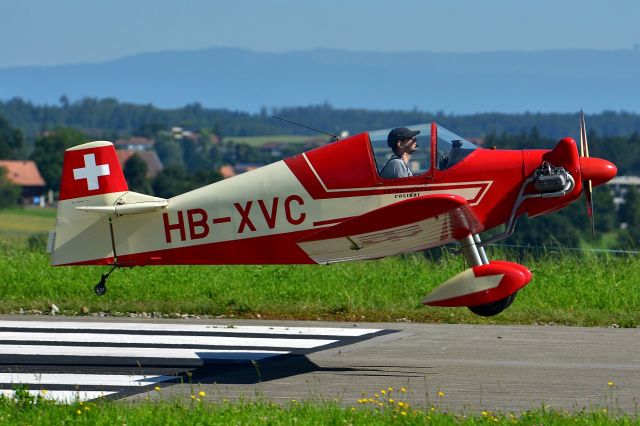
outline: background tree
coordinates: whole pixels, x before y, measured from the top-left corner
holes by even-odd
[[[21,192],[21,188],[13,183],[8,177],[8,170],[4,167],[0,167],[0,209],[3,209],[16,206],[20,200]]]
[[[148,167],[146,163],[138,154],[134,154],[125,162],[123,170],[124,175],[130,190],[146,194],[151,194],[151,186],[146,176],[147,175]]]
[[[47,133],[36,141],[34,150],[29,158],[35,161],[48,189],[59,190],[64,156],[64,151],[72,146],[87,142],[86,136],[76,130],[68,128],[59,128],[54,131]]]
[[[25,158],[25,148],[23,136],[21,131],[12,127],[7,119],[0,115],[0,159],[20,159]]]
[[[173,138],[170,132],[163,132],[158,134],[154,147],[160,160],[165,167],[174,166],[185,167],[185,163],[183,158],[182,149],[180,142]]]
[[[156,196],[164,198],[169,198],[188,191],[195,188],[190,178],[183,166],[172,165],[165,168],[155,176],[152,182],[153,191]]]
[[[634,186],[629,186],[624,197],[624,203],[620,205],[618,214],[620,222],[624,224],[624,229],[621,230],[618,240],[618,245],[623,248],[628,247],[637,249],[640,244],[640,195]]]

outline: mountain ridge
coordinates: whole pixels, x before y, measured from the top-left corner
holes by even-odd
[[[640,112],[640,52],[632,50],[607,51],[576,49],[533,51],[501,51],[470,53],[350,51],[333,49],[318,49],[277,53],[259,52],[235,48],[205,48],[141,53],[107,61],[45,66],[0,67],[0,100],[18,97],[38,103],[55,103],[63,94],[72,100],[88,97],[113,97],[126,102],[149,103],[168,109],[196,102],[208,107],[254,112],[263,107],[279,107],[328,103],[341,108],[389,109],[435,111],[459,114],[490,112],[516,113],[527,112],[567,112],[582,109],[594,112],[606,110]]]

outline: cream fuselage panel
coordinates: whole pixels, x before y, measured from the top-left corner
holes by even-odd
[[[393,194],[313,200],[283,161],[279,161],[265,167],[185,193],[170,199],[167,208],[154,212],[116,217],[113,222],[117,256],[122,255],[220,242],[308,230],[321,227],[317,222],[355,216],[397,201]],[[179,221],[182,215],[182,227]]]

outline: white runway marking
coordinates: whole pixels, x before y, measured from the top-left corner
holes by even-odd
[[[110,395],[117,392],[91,391],[55,391],[29,390],[28,392],[33,396],[39,396],[48,400],[51,400],[63,403],[73,403],[77,401],[86,401]],[[0,389],[0,394],[10,397],[14,396],[14,390]]]
[[[18,327],[15,321],[2,320],[0,324],[0,328],[38,328],[52,330],[56,329],[89,330],[107,330],[114,331],[119,330],[140,332],[145,331],[169,332],[173,331],[186,332],[249,334],[288,335],[305,335],[347,337],[356,337],[381,331],[380,329],[341,328],[299,327],[264,326],[243,326],[192,324],[181,324],[171,323],[167,324],[151,323],[139,323],[133,322],[129,323],[109,322],[105,323],[91,322],[47,321],[36,321],[20,322]]]
[[[155,376],[110,374],[70,374],[30,373],[0,373],[0,383],[19,384],[54,385],[83,385],[106,386],[146,386],[159,383],[165,381],[175,379],[175,376]]]
[[[184,380],[186,372],[197,372],[201,367],[216,368],[225,373],[232,372],[253,362],[289,354],[304,354],[336,344],[340,345],[361,340],[382,330],[376,329],[263,326],[239,326],[167,323],[132,322],[56,321],[23,321],[1,320],[0,325],[0,394],[13,396],[17,386],[27,386],[30,394],[62,402],[84,401],[111,395],[121,397],[149,390],[160,383]]]
[[[38,332],[0,332],[0,341],[58,342],[93,343],[161,344],[184,345],[223,346],[250,347],[297,348],[307,349],[335,343],[336,340],[302,339],[256,338],[208,336],[151,335],[115,334],[67,333],[58,333],[54,334]]]
[[[0,355],[8,355],[12,354],[19,355],[62,356],[101,357],[105,358],[120,357],[127,357],[139,359],[148,358],[183,359],[257,360],[289,353],[288,351],[244,350],[185,349],[157,348],[125,347],[92,346],[88,347],[80,346],[32,345],[0,345]]]

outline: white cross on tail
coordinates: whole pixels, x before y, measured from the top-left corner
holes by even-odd
[[[73,169],[74,180],[87,179],[88,190],[94,190],[99,189],[99,185],[98,176],[105,176],[110,174],[110,169],[108,164],[96,165],[95,156],[94,154],[84,154],[84,162],[85,166],[82,168]]]

